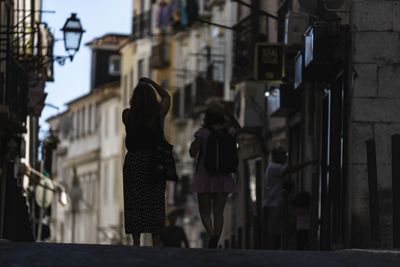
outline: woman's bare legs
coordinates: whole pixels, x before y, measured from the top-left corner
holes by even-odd
[[[198,195],[199,211],[202,222],[209,236],[216,234],[214,233],[213,224],[211,218],[211,214],[212,198],[211,194],[207,193],[199,193]]]
[[[133,239],[133,246],[140,246],[140,235],[142,234],[138,233],[133,233],[135,234],[131,234]]]
[[[152,233],[152,237],[153,247],[157,247],[160,246],[160,234],[158,233]]]
[[[214,233],[219,237],[220,237],[222,232],[224,221],[224,210],[227,199],[228,193],[224,193],[220,192],[222,193],[215,193],[214,196],[213,208],[214,228]]]

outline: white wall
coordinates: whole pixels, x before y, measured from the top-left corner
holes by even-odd
[[[99,234],[101,243],[110,243],[112,239],[116,237],[117,233],[113,228],[120,226],[120,201],[122,189],[122,163],[120,159],[121,148],[120,143],[120,130],[122,126],[120,103],[117,96],[99,104],[99,111],[101,115],[100,130],[100,143],[101,149],[100,156],[101,160],[100,165],[100,180],[99,203],[101,207],[99,211],[99,226],[102,228]]]

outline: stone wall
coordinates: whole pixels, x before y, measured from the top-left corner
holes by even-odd
[[[349,192],[351,207],[351,224],[352,234],[351,247],[370,247],[376,245],[389,248],[392,244],[392,219],[391,200],[392,196],[391,183],[391,134],[400,133],[400,1],[378,0],[367,0],[363,1],[353,0],[351,15],[351,26],[353,42],[353,67],[358,76],[354,81],[351,97],[350,144]],[[369,211],[369,200],[367,172],[367,158],[365,141],[369,138],[375,138],[377,146],[377,153],[378,183],[381,219],[380,219],[382,244],[372,244],[370,238]]]

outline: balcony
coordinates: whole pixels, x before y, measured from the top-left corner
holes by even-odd
[[[249,80],[253,80],[254,66],[254,51],[255,41],[253,27],[253,16],[248,16],[242,20],[234,26],[233,43],[234,58],[233,67],[233,82],[238,83],[242,81]]]
[[[7,76],[0,72],[0,90],[1,94],[0,99],[1,103],[0,108],[0,125],[5,126],[5,128],[13,129],[20,132],[24,131],[24,125],[28,112],[27,108],[28,96],[28,74],[21,64],[12,58],[7,66],[6,72]]]
[[[207,80],[202,77],[197,77],[195,83],[196,85],[194,105],[194,112],[198,112],[202,110],[209,101],[216,98],[222,98],[223,96],[224,87],[222,82],[217,81]]]
[[[133,39],[138,39],[146,37],[150,35],[151,33],[151,15],[150,11],[146,11],[136,16],[134,16],[132,23],[132,35]]]
[[[152,47],[152,54],[150,58],[150,67],[154,69],[161,69],[169,66],[169,47],[167,42],[163,41],[158,44]]]

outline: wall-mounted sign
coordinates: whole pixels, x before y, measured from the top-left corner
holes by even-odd
[[[257,43],[255,49],[255,80],[273,84],[274,83],[282,83],[283,78],[285,75],[285,69],[284,64],[285,60],[284,55],[283,45],[279,44],[261,43]]]
[[[303,54],[300,52],[299,51],[296,57],[295,56],[294,66],[295,64],[294,77],[294,89],[298,89],[298,87],[302,84],[303,80]]]

